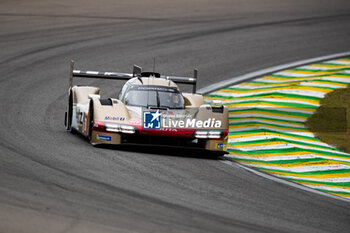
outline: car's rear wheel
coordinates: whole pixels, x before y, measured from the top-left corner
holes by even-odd
[[[73,105],[72,92],[70,92],[68,99],[67,112],[65,114],[65,122],[66,130],[70,131],[71,133],[72,131],[72,126],[71,128],[72,123],[73,107]]]

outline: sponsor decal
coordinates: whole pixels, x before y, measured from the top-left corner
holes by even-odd
[[[223,143],[218,143],[217,146],[218,149],[224,149],[225,144]]]
[[[133,125],[141,125],[141,120],[139,119],[132,119],[134,120],[130,120],[129,123]]]
[[[192,118],[193,116],[193,114],[187,113],[183,114],[179,113],[174,114],[176,113],[171,112],[167,111],[169,112],[162,113],[162,118],[170,118],[177,119]]]
[[[83,133],[86,134],[87,134],[88,126],[88,118],[87,114],[84,113],[83,128]]]
[[[99,135],[98,133],[97,138],[98,140],[107,141],[111,141],[111,136],[109,136]]]
[[[110,116],[105,116],[104,120],[108,120],[119,121],[123,121],[126,119],[124,117],[120,117]]]
[[[148,129],[160,129],[161,127],[161,112],[160,114],[158,109],[156,112],[152,111],[144,111],[143,114],[143,128]]]
[[[175,132],[179,131],[175,128],[161,128],[160,131],[174,132]]]

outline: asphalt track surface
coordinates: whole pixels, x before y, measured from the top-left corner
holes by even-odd
[[[239,167],[230,166],[217,160],[204,157],[192,151],[147,147],[97,148],[91,146],[81,137],[64,131],[63,121],[68,83],[69,59],[75,59],[77,68],[106,71],[130,72],[134,63],[151,70],[156,56],[156,70],[163,74],[185,76],[192,75],[192,68],[199,68],[199,88],[235,76],[263,68],[303,59],[350,50],[350,1],[250,0],[214,0],[144,1],[139,0],[117,1],[108,0],[100,1],[65,0],[57,1],[36,0],[28,1],[4,1],[0,3],[0,190],[0,232],[241,232],[348,232],[350,228],[350,204],[302,190],[258,176]],[[103,97],[116,96],[123,82],[88,80],[78,83],[101,86]]]

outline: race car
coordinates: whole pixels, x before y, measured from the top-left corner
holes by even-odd
[[[141,67],[134,65],[133,73],[124,73],[74,70],[74,61],[71,61],[70,70],[67,110],[65,114],[65,125],[67,130],[71,132],[78,132],[87,137],[91,145],[108,144],[126,144],[130,143],[143,144],[143,143],[200,148],[208,151],[225,153],[228,134],[228,109],[219,101],[213,101],[209,104],[205,104],[203,96],[196,93],[197,76],[197,70],[194,70],[194,77],[186,77],[164,76],[154,72],[143,72]],[[117,91],[115,96],[108,98],[101,98],[99,87],[73,85],[74,77],[103,79],[122,80],[127,80],[117,97]],[[187,84],[192,85],[192,93],[181,93],[177,84]]]

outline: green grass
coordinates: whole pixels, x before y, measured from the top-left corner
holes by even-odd
[[[313,115],[307,120],[306,125],[320,140],[331,145],[335,146],[339,149],[344,151],[350,154],[350,87],[345,89],[339,89],[329,93],[321,100],[321,105]]]

